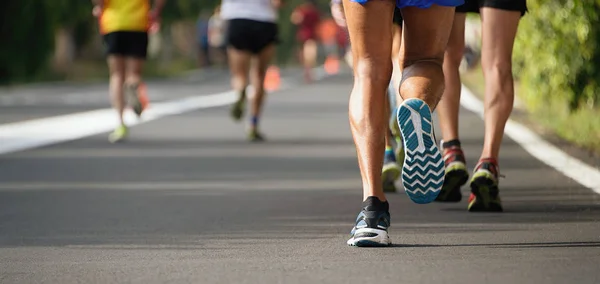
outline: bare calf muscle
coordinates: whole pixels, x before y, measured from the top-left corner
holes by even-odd
[[[453,8],[438,6],[434,3],[450,3],[454,6],[462,4],[462,0],[431,0],[429,4],[421,7],[407,7],[412,1],[368,1],[362,5],[351,0],[345,0],[344,6],[352,47],[355,79],[350,101],[349,109],[351,129],[357,152],[363,187],[363,209],[360,213],[348,244],[359,246],[383,246],[391,244],[386,230],[389,225],[389,205],[383,192],[381,178],[384,149],[384,138],[387,130],[385,113],[386,101],[385,94],[391,77],[392,21],[394,6],[396,2],[403,10],[405,28],[401,54],[403,76],[399,92],[407,99],[398,108],[398,125],[402,134],[407,157],[403,165],[402,178],[406,192],[415,203],[428,203],[434,200],[443,182],[444,169],[441,155],[434,140],[431,113],[443,91],[443,78],[442,61],[453,15]]]
[[[499,197],[498,180],[499,171],[498,160],[505,124],[509,117],[512,110],[514,95],[511,67],[512,51],[520,17],[527,11],[526,0],[504,1],[480,0],[467,0],[465,4],[457,8],[457,14],[453,26],[452,37],[448,45],[444,66],[447,76],[446,81],[448,85],[439,112],[440,124],[444,139],[443,143],[445,163],[449,168],[446,173],[446,179],[438,201],[451,202],[457,202],[461,200],[460,187],[469,180],[469,174],[466,168],[465,156],[461,147],[458,130],[458,115],[460,104],[460,92],[461,86],[458,71],[464,48],[465,18],[465,13],[471,12],[480,13],[482,18],[482,59],[481,63],[485,80],[485,98],[484,102],[485,112],[484,120],[485,124],[484,143],[479,161],[475,167],[470,183],[471,191],[468,208],[469,211],[502,211],[501,201]]]

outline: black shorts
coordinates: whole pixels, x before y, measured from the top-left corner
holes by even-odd
[[[456,13],[480,13],[480,8],[487,7],[494,8],[502,10],[511,11],[519,11],[523,16],[527,11],[526,0],[465,0],[465,3],[463,5],[456,7]]]
[[[403,20],[401,12],[401,10],[396,7],[394,11],[393,19],[393,23],[401,27],[402,27]]]
[[[146,59],[147,55],[148,39],[148,34],[145,32],[119,31],[106,34],[103,37],[106,48],[107,55],[116,55]]]
[[[248,51],[254,54],[257,54],[270,44],[278,42],[278,27],[276,23],[258,21],[246,19],[233,19],[228,21],[228,24],[226,40],[227,45],[236,49],[241,50]]]

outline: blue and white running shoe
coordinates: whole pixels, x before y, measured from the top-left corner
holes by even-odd
[[[434,201],[439,194],[444,182],[444,175],[445,173],[444,162],[434,137],[431,111],[428,105],[422,100],[414,98],[410,98],[403,101],[397,112],[398,122],[404,145],[405,155],[402,172],[402,180],[406,193],[413,202],[420,204],[426,204]]]
[[[362,247],[376,247],[389,246],[391,243],[388,233],[388,229],[390,225],[390,217],[389,210],[385,209],[375,209],[376,206],[368,205],[363,207],[363,208],[357,217],[355,225],[351,232],[351,237],[347,242],[348,245]],[[375,197],[369,197],[371,204],[375,203],[384,204]],[[381,208],[383,206],[377,206]]]

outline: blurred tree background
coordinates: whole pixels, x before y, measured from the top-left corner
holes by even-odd
[[[560,0],[528,0],[529,13],[524,16],[520,25],[514,53],[516,75],[520,82],[519,96],[525,103],[536,119],[562,137],[581,146],[600,153],[600,1]]]
[[[36,81],[61,80],[84,80],[103,77],[107,74],[104,58],[102,41],[98,29],[97,19],[91,13],[93,6],[90,0],[19,0],[17,1],[0,1],[0,38],[3,42],[0,46],[0,84],[21,83]],[[196,21],[201,14],[210,16],[221,0],[167,0],[162,16],[161,29],[158,35],[151,36],[147,75],[167,75],[180,71],[196,68],[197,49],[196,44]],[[295,62],[294,49],[294,27],[289,20],[291,11],[305,0],[287,0],[280,14],[280,33],[281,43],[278,49],[277,64],[287,64]],[[329,0],[319,0],[324,16],[329,16]]]

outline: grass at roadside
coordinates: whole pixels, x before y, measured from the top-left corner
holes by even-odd
[[[526,125],[545,136],[557,136],[566,141],[595,155],[600,157],[600,114],[600,109],[584,108],[572,113],[566,112],[562,106],[553,105],[549,102],[542,111],[529,112],[526,107],[522,105],[517,101],[517,105],[513,114],[512,118]],[[485,90],[485,84],[480,64],[477,67],[461,75],[462,80],[464,85],[468,87],[478,98],[483,99]],[[515,84],[515,92],[518,96],[520,90],[518,80]]]

